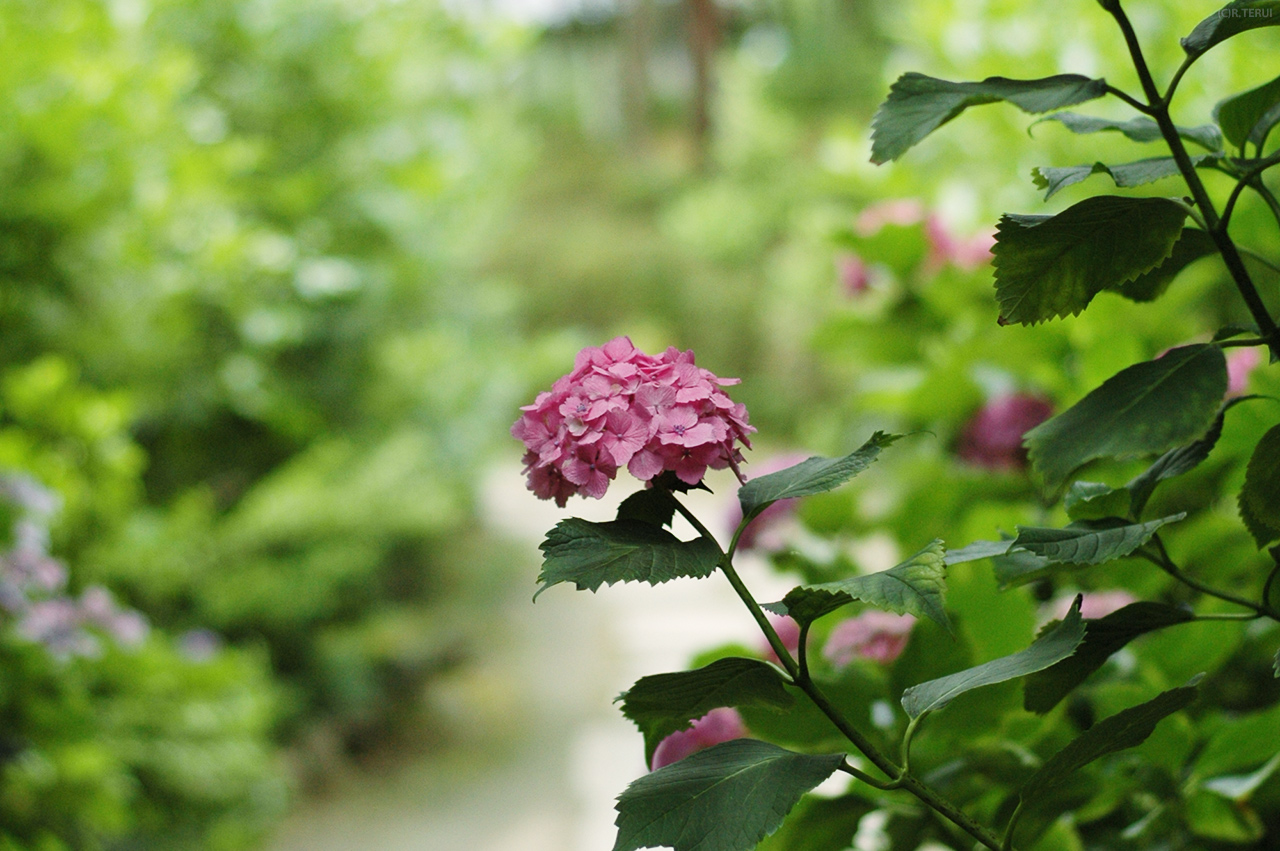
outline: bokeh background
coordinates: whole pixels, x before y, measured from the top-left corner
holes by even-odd
[[[749,625],[715,588],[607,589],[595,598],[558,588],[531,604],[540,534],[564,514],[522,490],[519,445],[506,433],[520,406],[570,367],[576,350],[626,333],[645,351],[694,348],[700,365],[744,380],[733,392],[760,431],[753,457],[850,450],[877,427],[928,433],[858,487],[807,506],[789,534],[840,533],[864,566],[881,565],[939,535],[962,544],[1044,513],[1014,447],[974,447],[973,417],[1010,396],[1059,409],[1119,369],[1244,315],[1211,288],[1220,270],[1200,263],[1153,307],[1103,294],[1083,318],[1033,329],[997,327],[986,250],[999,213],[1057,211],[1084,194],[1079,186],[1043,205],[1031,168],[1154,155],[1115,134],[1080,137],[1000,106],[975,110],[889,167],[868,163],[871,114],[897,75],[909,69],[951,79],[1086,73],[1136,91],[1120,37],[1094,3],[925,0],[7,0],[0,4],[0,462],[6,575],[0,629],[0,849],[31,849],[585,849],[609,843],[610,799],[644,768],[641,744],[609,704],[636,676],[684,664],[700,644],[747,639]],[[1216,100],[1261,78],[1278,41],[1266,30],[1211,52],[1183,84],[1179,121],[1201,124]],[[1149,2],[1130,9],[1156,69],[1177,67],[1180,37],[1217,4]],[[1261,422],[1243,405],[1206,476],[1239,476],[1228,449],[1255,441]],[[1274,242],[1262,213],[1246,200],[1234,226],[1242,241]],[[1230,545],[1227,511],[1202,516],[1205,557]],[[719,479],[700,510],[725,513],[732,483]],[[786,584],[761,562],[747,570],[763,588]],[[569,506],[584,517],[608,516],[608,503]],[[1090,114],[1128,117],[1116,102],[1091,104]]]

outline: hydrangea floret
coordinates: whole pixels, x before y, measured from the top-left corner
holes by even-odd
[[[554,499],[561,508],[572,494],[601,498],[621,467],[645,483],[668,470],[689,486],[699,484],[708,469],[732,468],[743,481],[738,465],[743,460],[738,444],[748,448],[751,428],[745,406],[732,401],[721,388],[739,383],[737,378],[721,378],[695,364],[693,352],[671,348],[654,357],[637,349],[628,337],[620,336],[599,347],[589,347],[578,353],[573,370],[555,381],[550,391],[540,393],[510,430],[526,447],[524,460],[528,486],[539,498]]]

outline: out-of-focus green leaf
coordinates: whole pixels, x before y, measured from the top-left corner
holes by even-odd
[[[636,520],[618,520],[597,524],[574,517],[560,522],[549,532],[540,547],[544,554],[542,571],[538,578],[542,584],[536,595],[559,583],[573,581],[578,590],[596,591],[602,584],[636,581],[658,584],[679,577],[705,577],[715,570],[721,553],[715,543],[701,537],[685,542],[666,531],[647,522]]]
[[[1280,117],[1275,109],[1280,103],[1280,76],[1262,85],[1220,101],[1214,108],[1214,116],[1227,140],[1240,149],[1247,141],[1259,146]]]
[[[616,699],[621,702],[623,715],[633,721],[644,735],[646,748],[646,763],[650,762],[658,743],[669,734],[689,727],[691,722],[720,707],[760,706],[775,709],[785,709],[793,704],[794,698],[785,690],[782,675],[772,666],[762,660],[730,657],[691,671],[645,676]]]
[[[1246,470],[1245,482],[1238,499],[1240,515],[1260,549],[1280,537],[1280,424],[1269,430],[1261,439],[1254,450]]]
[[[1265,764],[1255,771],[1245,775],[1227,775],[1211,778],[1201,783],[1201,788],[1213,792],[1238,803],[1247,800],[1259,786],[1271,777],[1280,766],[1280,752],[1276,752]]]
[[[872,162],[880,164],[896,159],[936,129],[956,117],[970,106],[1006,101],[1029,113],[1041,113],[1098,98],[1105,94],[1106,81],[1077,75],[1063,75],[1031,80],[1016,80],[993,76],[980,82],[950,82],[912,72],[903,75],[892,85],[887,99],[875,114],[872,127]]]
[[[1120,196],[1093,196],[1054,216],[1003,215],[997,226],[996,244],[993,249],[997,296],[1003,322],[1027,324],[1079,314],[1100,291],[1117,288],[1160,265],[1169,256],[1182,231],[1187,212],[1182,205],[1166,198],[1132,198]]]
[[[943,708],[958,696],[980,687],[1003,682],[1044,669],[1071,655],[1085,636],[1085,627],[1080,615],[1080,598],[1077,598],[1067,616],[1054,628],[1040,637],[1027,649],[960,672],[908,688],[902,696],[902,705],[911,718],[918,718],[924,713]]]
[[[844,762],[845,754],[802,755],[757,740],[737,739],[708,748],[634,781],[618,798],[617,838],[612,851],[624,851],[663,846],[679,851],[748,851],[777,829],[801,796],[831,775]]]
[[[1163,452],[1204,435],[1211,426],[1227,388],[1226,362],[1221,349],[1209,343],[1175,348],[1156,360],[1136,364],[1113,376],[1071,408],[1031,430],[1024,438],[1034,468],[1042,474],[1048,486],[1057,488],[1073,470],[1096,458],[1123,458],[1148,453]]]

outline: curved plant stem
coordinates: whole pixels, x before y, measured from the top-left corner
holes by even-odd
[[[1267,309],[1250,277],[1237,248],[1227,233],[1174,125],[1169,112],[1169,104],[1158,92],[1143,54],[1135,32],[1120,4],[1117,0],[1104,4],[1121,29],[1148,103],[1148,109],[1143,110],[1155,120],[1203,217],[1207,231],[1214,242],[1263,337],[1267,339],[1274,359],[1280,359],[1280,331]]]
[[[1019,797],[1019,801],[1010,817],[1005,829],[1001,845],[1002,851],[1010,851],[1014,832],[1022,814],[1024,806],[1023,800]]]
[[[1249,609],[1258,616],[1265,616],[1280,621],[1280,613],[1270,607],[1266,602],[1258,603],[1204,584],[1185,573],[1170,558],[1161,538],[1157,533],[1151,539],[1155,546],[1155,551],[1141,550],[1136,553],[1159,567],[1174,579],[1206,595]]]

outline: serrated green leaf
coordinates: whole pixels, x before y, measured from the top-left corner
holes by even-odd
[[[844,762],[845,754],[809,755],[794,753],[762,741],[738,739],[713,746],[634,781],[618,798],[617,838],[612,851],[635,851],[640,848],[669,847],[677,851],[748,851],[777,829],[802,795],[830,776]]]
[[[1280,76],[1262,85],[1220,101],[1214,108],[1214,117],[1219,124],[1226,139],[1238,148],[1242,148],[1247,140],[1258,145],[1280,116],[1271,114],[1280,103]]]
[[[1221,42],[1242,32],[1261,27],[1280,25],[1280,0],[1235,0],[1200,22],[1189,35],[1179,41],[1189,57],[1198,57]]]
[[[1217,248],[1212,239],[1206,232],[1197,228],[1184,228],[1169,256],[1156,267],[1115,289],[1118,294],[1136,302],[1150,302],[1162,295],[1179,273],[1196,260],[1218,253]]]
[[[1073,655],[1041,671],[1028,675],[1024,685],[1024,709],[1042,715],[1052,709],[1072,690],[1103,665],[1110,656],[1137,637],[1159,629],[1193,620],[1195,615],[1187,609],[1149,602],[1136,602],[1128,605],[1100,619],[1087,620],[1085,637]]]
[[[1163,138],[1158,125],[1154,120],[1145,116],[1137,116],[1126,121],[1119,121],[1093,117],[1071,112],[1059,112],[1036,121],[1032,126],[1047,121],[1057,121],[1075,133],[1084,134],[1107,131],[1118,131],[1131,140],[1143,143],[1158,141]],[[1188,128],[1179,126],[1175,128],[1179,136],[1210,151],[1219,151],[1223,148],[1222,134],[1216,125],[1207,124]]]
[[[794,698],[785,690],[783,677],[772,665],[757,659],[729,657],[692,671],[645,676],[615,700],[622,703],[623,715],[633,721],[645,737],[646,764],[651,762],[655,748],[666,736],[689,727],[691,722],[720,707],[758,706],[776,710],[786,709],[794,703]]]
[[[1044,669],[1071,655],[1083,639],[1085,628],[1079,612],[1081,600],[1078,596],[1070,611],[1062,622],[1041,636],[1027,649],[948,676],[910,687],[904,693],[901,701],[904,709],[912,719],[917,718],[925,713],[943,708],[958,696],[980,687],[1000,683]]]
[[[1139,517],[1155,488],[1161,481],[1181,475],[1192,470],[1208,457],[1221,435],[1224,424],[1226,412],[1238,404],[1259,397],[1245,396],[1229,400],[1223,407],[1204,436],[1188,444],[1171,449],[1159,457],[1149,468],[1126,484],[1125,488],[1130,494],[1133,516]]]
[[[788,593],[779,607],[776,603],[768,607],[772,611],[789,615],[802,624],[808,623],[855,600],[859,600],[892,612],[930,618],[950,632],[952,628],[944,606],[945,582],[945,564],[942,540],[936,540],[896,566],[884,571],[821,584],[800,586]]]
[[[1022,550],[1057,563],[1084,565],[1095,565],[1126,556],[1144,544],[1162,526],[1185,518],[1185,512],[1142,523],[1126,523],[1119,521],[1113,524],[1098,522],[1075,525],[1063,529],[1039,527],[1019,527],[1011,550]]]
[[[878,804],[871,799],[851,794],[835,798],[805,797],[794,809],[777,832],[763,841],[757,851],[845,851],[850,848],[861,818],[877,808]]]
[[[1109,166],[1101,162],[1085,165],[1065,167],[1038,167],[1032,170],[1033,181],[1037,187],[1046,190],[1046,201],[1063,188],[1083,181],[1094,174],[1104,173],[1111,177],[1116,186],[1124,188],[1147,184],[1162,179],[1179,175],[1180,170],[1174,157],[1158,157]],[[1198,167],[1213,163],[1220,159],[1220,155],[1211,153],[1192,156],[1190,161]]]
[[[1239,510],[1241,516],[1260,549],[1280,537],[1280,424],[1263,435],[1253,452],[1247,467],[1244,484],[1238,499]]]
[[[1212,344],[1198,344],[1170,350],[1160,358],[1128,367],[1102,384],[1074,406],[1028,432],[1024,439],[1033,465],[1051,489],[1060,486],[1069,474],[1087,462],[1100,458],[1122,458],[1165,451],[1203,436],[1212,424],[1227,388],[1226,362],[1221,350]]]
[[[1039,795],[1059,784],[1081,768],[1100,757],[1139,745],[1148,738],[1161,720],[1193,702],[1197,695],[1198,676],[1191,684],[1164,692],[1148,702],[1124,710],[1097,723],[1048,760],[1020,789],[1019,796],[1023,801],[1032,801]]]
[[[1129,514],[1131,502],[1129,492],[1124,489],[1116,489],[1102,483],[1077,481],[1070,486],[1064,497],[1064,508],[1072,521],[1095,520],[1111,517],[1123,517]]]
[[[1098,98],[1106,94],[1106,81],[1075,75],[1063,75],[1031,80],[1016,80],[993,76],[980,82],[950,82],[912,72],[903,75],[892,85],[887,99],[877,111],[872,124],[872,162],[879,164],[896,159],[939,127],[956,117],[970,106],[1006,101],[1029,113],[1041,113]]]
[[[679,577],[705,577],[716,569],[721,553],[715,543],[701,537],[687,542],[650,523],[638,520],[619,520],[595,524],[575,517],[562,521],[548,533],[540,548],[545,555],[538,581],[542,583],[534,597],[558,583],[573,581],[578,590],[596,591],[602,584],[636,581],[658,584]]]
[[[1096,196],[1084,200],[1054,216],[1042,217],[1003,215],[997,226],[996,243],[993,249],[997,296],[1003,321],[1027,324],[1079,314],[1100,291],[1116,288],[1153,269],[1168,258],[1182,231],[1187,212],[1180,204],[1165,198],[1132,198],[1120,196]]]
[[[830,491],[842,485],[869,467],[883,448],[898,440],[902,436],[876,432],[862,447],[848,455],[835,458],[813,457],[786,469],[750,480],[739,489],[738,494],[744,518],[752,518],[770,504],[780,499],[801,497]]]
[[[616,516],[616,520],[633,520],[640,521],[659,527],[670,526],[676,509],[676,501],[669,491],[662,488],[646,488],[629,495],[619,506]]]

